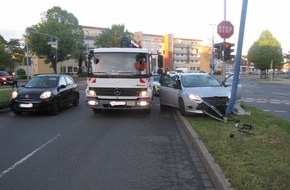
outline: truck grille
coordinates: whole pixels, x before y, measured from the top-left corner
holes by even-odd
[[[138,96],[141,91],[146,90],[147,89],[141,88],[95,88],[90,90],[94,90],[96,92],[97,96]]]

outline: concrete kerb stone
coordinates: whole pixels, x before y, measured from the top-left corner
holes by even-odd
[[[219,166],[215,162],[213,158],[202,141],[201,141],[196,133],[193,129],[191,125],[186,119],[186,118],[180,115],[179,111],[175,111],[175,113],[180,119],[186,132],[190,139],[193,146],[198,154],[208,173],[217,190],[234,190],[234,189],[228,180]]]

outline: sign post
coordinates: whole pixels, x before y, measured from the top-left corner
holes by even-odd
[[[231,23],[230,21],[223,21],[219,23],[217,27],[217,32],[220,36],[222,38],[229,38],[233,35],[234,31],[234,27]]]

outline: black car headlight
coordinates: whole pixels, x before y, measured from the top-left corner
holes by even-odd
[[[45,99],[50,98],[52,94],[51,91],[47,91],[43,92],[40,96],[41,99]]]
[[[13,91],[12,93],[12,97],[11,95],[12,99],[14,99],[18,96],[18,92],[17,91]]]

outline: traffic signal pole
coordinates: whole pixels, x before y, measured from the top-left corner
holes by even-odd
[[[225,52],[224,48],[225,49],[223,46],[222,56],[222,62],[223,60],[222,65],[222,82],[225,78],[225,66],[226,64],[224,54],[225,56],[224,50]],[[224,21],[226,21],[226,0],[224,0]],[[223,45],[226,43],[226,38],[224,38],[223,41]]]
[[[231,96],[230,101],[227,107],[226,114],[227,115],[231,114],[233,110],[234,105],[236,102],[236,97],[238,82],[239,78],[240,66],[242,51],[243,41],[245,25],[247,8],[248,0],[243,0],[241,15],[239,32],[239,36],[238,40],[237,49],[235,60],[234,69],[233,82],[231,92]]]

